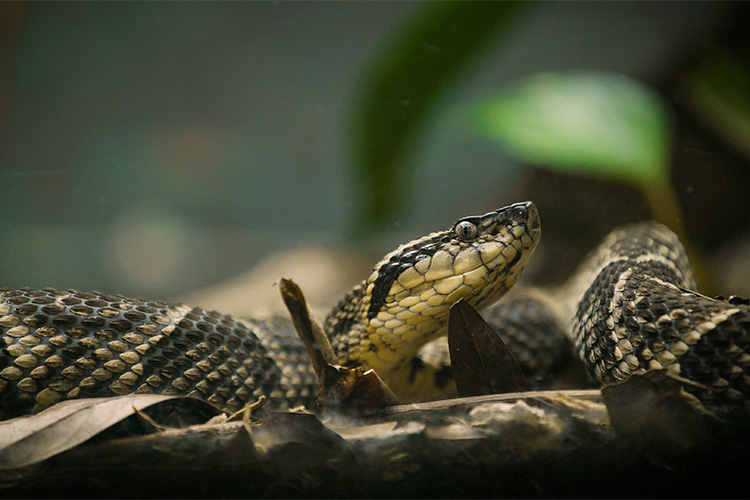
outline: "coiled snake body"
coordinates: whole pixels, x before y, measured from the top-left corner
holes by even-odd
[[[62,399],[150,392],[196,396],[233,411],[265,394],[271,407],[284,408],[313,402],[318,384],[305,350],[288,320],[257,321],[237,318],[182,305],[70,290],[2,289],[0,293],[0,418],[6,418],[39,411]],[[604,384],[623,380],[635,373],[662,369],[693,381],[690,390],[713,407],[742,407],[750,396],[750,335],[750,308],[704,297],[687,289],[694,284],[681,244],[664,226],[643,223],[612,233],[550,304],[560,323],[569,327],[569,333],[590,373]],[[370,276],[346,295],[327,317],[324,327],[342,364],[373,367],[402,400],[434,398],[451,392],[451,379],[444,371],[413,360],[420,346],[444,333],[450,306],[462,298],[480,310],[495,303],[517,280],[539,240],[541,230],[536,207],[528,201],[458,221],[450,228],[404,244],[389,254],[374,267]]]
[[[574,343],[590,374],[603,384],[610,384],[626,380],[633,374],[664,370],[667,374],[685,379],[684,389],[698,397],[707,408],[719,414],[745,414],[750,408],[750,309],[745,303],[713,299],[695,292],[695,280],[684,248],[674,233],[662,225],[654,223],[638,223],[611,232],[580,266],[565,288],[557,294],[556,301],[569,325]]]

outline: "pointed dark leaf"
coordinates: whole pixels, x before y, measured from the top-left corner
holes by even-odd
[[[489,325],[482,318],[473,307],[463,300],[452,306],[449,317],[449,331],[448,335],[451,363],[459,396],[474,396],[498,393],[528,391],[530,387],[518,363],[498,333]]]

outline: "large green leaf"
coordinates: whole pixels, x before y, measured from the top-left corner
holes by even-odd
[[[438,99],[454,82],[461,72],[500,28],[508,26],[525,4],[521,2],[432,2],[419,5],[415,11],[393,35],[374,58],[362,81],[358,99],[354,104],[353,124],[350,145],[353,150],[359,202],[357,224],[359,228],[378,228],[388,223],[403,205],[405,181],[411,173],[407,157]]]
[[[641,187],[665,184],[668,178],[669,158],[669,135],[667,114],[660,100],[649,90],[637,82],[622,75],[597,72],[583,72],[570,74],[540,73],[519,84],[503,91],[497,96],[479,107],[477,114],[481,130],[503,144],[521,160],[569,172],[610,178]]]
[[[566,172],[611,179],[639,188],[650,207],[654,218],[672,228],[688,248],[698,281],[704,289],[711,289],[699,256],[690,243],[682,224],[683,219],[678,199],[669,180],[670,156],[670,130],[667,110],[655,93],[636,81],[619,74],[600,72],[581,72],[568,74],[545,73],[534,75],[524,82],[503,91],[493,99],[480,105],[476,112],[477,120],[482,131],[502,144],[521,160]]]

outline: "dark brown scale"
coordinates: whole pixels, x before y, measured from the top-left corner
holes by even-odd
[[[669,327],[671,328],[665,328],[661,330],[661,334],[664,339],[668,342],[673,342],[681,339],[682,336],[680,334],[676,329]],[[654,327],[652,327],[654,330],[654,335],[658,333]]]
[[[189,331],[185,334],[188,339],[194,342],[202,342],[206,335],[201,332],[193,330],[192,330],[190,331]]]
[[[129,331],[133,327],[132,323],[126,320],[117,319],[117,320],[112,321],[111,320],[110,325],[116,329],[122,332]]]
[[[192,348],[192,343],[188,341],[184,340],[175,340],[173,343],[174,346],[181,351],[186,351]]]
[[[651,303],[648,297],[642,297],[635,305],[636,309],[642,310],[644,309],[648,309],[651,307]]]
[[[30,301],[34,304],[49,304],[54,302],[55,301],[54,297],[51,297],[45,294],[45,295],[38,296],[34,298]]]
[[[277,321],[272,324],[248,321],[249,325],[217,312],[207,312],[200,309],[90,292],[2,288],[0,292],[0,308],[4,308],[7,325],[0,327],[0,418],[5,419],[42,410],[50,404],[69,397],[94,397],[113,396],[130,392],[150,392],[185,395],[197,391],[210,401],[220,403],[231,411],[239,410],[245,402],[252,402],[262,394],[268,398],[269,408],[311,403],[316,393],[317,383],[305,351],[289,322]],[[22,359],[12,346],[30,335],[38,339],[34,353]],[[291,366],[302,383],[293,387],[299,396],[288,399],[286,393],[292,387],[289,379],[282,376],[282,366]],[[273,339],[289,359],[275,363],[279,352],[272,353],[258,335]],[[19,337],[5,334],[13,327],[27,328]],[[27,347],[22,354],[32,353]]]
[[[217,333],[215,334],[208,334],[207,338],[209,342],[215,345],[221,345],[224,341],[224,337]]]
[[[28,315],[32,314],[38,310],[39,306],[34,304],[24,304],[17,307],[16,310],[19,315]]]
[[[97,316],[91,316],[82,319],[81,323],[85,326],[91,328],[101,328],[106,324],[106,320],[104,318]]]
[[[44,305],[41,309],[42,312],[49,315],[55,315],[62,314],[65,310],[65,306],[57,304],[47,304],[49,305]]]
[[[638,311],[637,316],[638,322],[642,324],[650,324],[655,319],[653,314],[648,310],[640,310],[642,311]]]
[[[175,348],[171,347],[164,347],[161,349],[161,353],[168,358],[173,359],[178,358],[181,354],[180,349]]]
[[[74,307],[70,308],[70,311],[75,314],[84,316],[86,315],[90,315],[94,313],[94,309],[91,307],[84,305],[79,305]]]
[[[52,322],[56,325],[62,327],[75,325],[79,320],[75,315],[69,314],[61,314],[53,317]]]
[[[141,312],[137,311],[129,311],[124,314],[125,318],[126,319],[130,321],[137,322],[145,321],[146,319],[146,315]]]
[[[36,327],[44,325],[49,320],[48,316],[40,314],[35,314],[24,318],[23,322],[28,325]]]

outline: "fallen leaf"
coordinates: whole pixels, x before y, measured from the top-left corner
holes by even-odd
[[[717,427],[718,421],[717,417],[707,410],[697,398],[684,390],[679,379],[672,379],[663,370],[650,372],[641,375],[635,374],[626,381],[601,389],[613,429],[633,442],[635,446],[649,447],[662,453],[670,454],[678,454],[699,446],[704,449],[716,448],[719,444],[712,434],[712,429]]]
[[[167,421],[173,421],[176,407],[187,407],[187,412],[176,412],[181,414],[178,420],[196,420],[185,415],[197,407],[201,409],[199,419],[207,414],[216,414],[220,411],[208,403],[194,398],[149,394],[139,394],[108,398],[78,399],[63,401],[35,415],[19,417],[6,421],[0,422],[0,471],[20,468],[34,464],[75,447],[136,413],[149,409],[149,417],[162,426]],[[207,420],[210,415],[202,419]]]
[[[396,397],[374,370],[367,370],[361,367],[347,367],[339,365],[332,347],[322,328],[313,316],[299,287],[292,280],[282,279],[278,282],[282,297],[291,317],[296,330],[310,357],[319,382],[319,393],[316,402],[318,408],[340,409],[353,412],[359,416],[371,415],[399,402]]]
[[[459,396],[474,396],[497,393],[527,391],[530,387],[518,363],[497,332],[485,322],[476,310],[463,299],[451,307],[449,318],[449,332],[448,336],[451,364]]]

